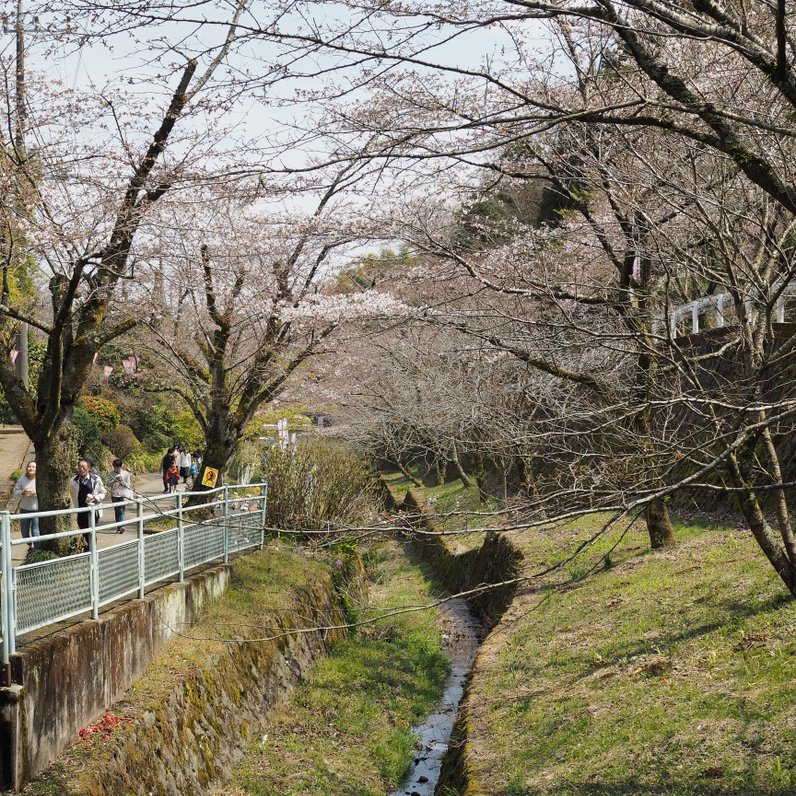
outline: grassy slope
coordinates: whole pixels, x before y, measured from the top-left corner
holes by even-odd
[[[603,567],[608,541],[568,566],[569,586],[559,590],[534,584],[521,591],[504,622],[483,647],[470,698],[472,747],[477,781],[483,792],[516,796],[536,794],[668,794],[789,794],[796,793],[796,608],[748,534],[731,529],[704,529],[680,528],[681,544],[671,550],[651,553],[641,532],[632,529],[613,552],[608,568]],[[571,549],[583,534],[572,528],[517,538],[529,556],[529,571]],[[602,569],[583,579],[593,565]]]
[[[677,548],[651,553],[646,535],[638,526],[616,526],[577,554],[580,543],[601,531],[606,518],[591,516],[562,527],[512,534],[512,540],[526,556],[525,573],[532,576],[552,563],[564,562],[562,571],[539,579],[531,577],[498,627],[483,646],[469,696],[470,763],[474,776],[469,793],[529,796],[576,794],[583,796],[679,796],[707,794],[787,796],[796,793],[796,608],[748,533],[729,528],[679,525]],[[460,485],[448,484],[439,501],[450,506],[452,496],[465,494]]]
[[[312,680],[300,687],[292,699],[272,713],[267,733],[252,743],[244,760],[235,773],[232,785],[224,786],[218,793],[235,794],[326,796],[345,794],[352,796],[382,796],[390,786],[396,785],[414,753],[414,738],[408,728],[429,712],[440,697],[449,663],[440,650],[440,632],[436,610],[401,615],[373,626],[337,645],[331,656],[321,662]],[[409,564],[396,545],[388,545],[371,555],[369,569],[377,580],[371,588],[369,612],[426,602],[431,593],[418,568]]]

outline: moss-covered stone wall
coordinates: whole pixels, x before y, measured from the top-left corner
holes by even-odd
[[[326,653],[330,643],[341,637],[344,631],[289,633],[296,623],[295,611],[268,616],[251,636],[276,638],[267,642],[210,644],[200,657],[174,662],[180,675],[161,684],[147,683],[149,708],[140,713],[123,733],[113,734],[99,761],[76,781],[63,782],[59,794],[66,796],[133,796],[203,796],[224,780],[251,740],[261,737],[270,708],[286,696],[307,674],[318,657]],[[345,622],[343,607],[330,574],[302,591],[303,625],[339,625]]]
[[[270,708],[304,678],[318,656],[326,653],[329,644],[344,634],[343,630],[292,633],[296,628],[296,610],[270,612],[256,628],[239,628],[236,636],[250,637],[252,641],[202,643],[189,658],[169,659],[165,677],[153,676],[150,664],[157,654],[173,655],[173,648],[164,646],[174,633],[194,623],[202,606],[222,594],[230,579],[230,568],[224,565],[116,608],[96,621],[85,621],[26,644],[12,660],[17,687],[0,691],[0,731],[8,735],[16,725],[16,738],[3,737],[6,786],[18,789],[45,769],[78,738],[79,732],[111,706],[128,721],[123,732],[112,732],[91,761],[90,771],[78,764],[79,778],[67,764],[47,771],[47,795],[80,796],[167,796],[197,796],[207,793],[241,755],[246,744],[261,731]],[[345,625],[345,603],[338,590],[340,573],[328,571],[298,592],[301,628]],[[346,593],[360,596],[365,587],[364,569],[358,557],[344,572]],[[125,709],[123,698],[136,681],[147,690],[146,708]]]
[[[0,744],[10,750],[1,760],[0,781],[4,787],[18,788],[49,765],[75,738],[80,730],[107,706],[120,697],[144,672],[148,664],[173,633],[173,629],[191,623],[204,604],[223,593],[229,580],[229,567],[218,567],[195,575],[184,583],[172,585],[152,592],[143,599],[131,601],[103,615],[96,621],[85,621],[54,632],[50,631],[20,647],[11,660],[13,680],[22,689],[0,689],[0,703],[5,720],[0,725]]]

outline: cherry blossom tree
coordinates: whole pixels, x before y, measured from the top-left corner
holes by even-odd
[[[250,203],[215,189],[202,201],[188,202],[193,208],[179,229],[172,229],[150,257],[150,266],[161,270],[160,276],[150,281],[164,286],[160,296],[151,297],[158,310],[149,328],[149,366],[139,376],[146,389],[171,392],[190,407],[205,437],[202,465],[223,472],[259,410],[282,394],[315,356],[345,342],[331,342],[342,321],[354,318],[380,317],[402,311],[400,302],[374,289],[341,294],[337,289],[334,260],[343,257],[347,249],[372,233],[345,196],[357,178],[357,168],[347,166],[335,174],[318,196],[314,211],[269,211],[255,192]]]
[[[434,4],[350,4],[355,19],[334,30],[334,16],[307,31],[291,30],[288,18],[280,29],[283,39],[324,48],[349,66],[367,65],[346,87],[357,92],[366,83],[372,91],[368,102],[340,103],[340,92],[330,98],[328,124],[344,142],[338,157],[373,157],[405,174],[411,169],[450,176],[454,166],[462,184],[478,169],[515,178],[526,178],[556,149],[548,134],[554,128],[585,136],[592,174],[609,183],[583,183],[577,168],[554,165],[568,192],[591,212],[596,184],[625,240],[608,281],[593,290],[598,302],[606,306],[606,292],[625,292],[615,307],[626,306],[625,333],[635,336],[639,368],[632,380],[645,389],[639,405],[688,403],[687,392],[699,392],[700,417],[716,431],[721,449],[706,458],[689,449],[697,469],[676,481],[681,487],[701,480],[707,470],[728,475],[723,488],[738,495],[746,521],[769,560],[791,591],[796,590],[792,535],[783,487],[783,474],[772,432],[788,415],[786,363],[794,343],[778,338],[771,319],[792,269],[788,233],[796,205],[791,179],[793,92],[790,21],[784,4],[734,7],[637,2],[497,2]],[[737,325],[732,350],[746,391],[727,391],[727,381],[711,379],[698,357],[668,332],[652,334],[654,318],[698,286],[730,294]],[[662,170],[656,152],[674,154],[678,174],[688,174],[678,150],[691,156],[695,176],[684,193],[664,180],[674,206],[654,214],[644,210],[641,193],[632,198],[640,213],[630,204],[615,204],[622,188],[632,185],[652,191]],[[610,184],[617,170],[605,171],[592,151],[605,138],[632,143],[636,170],[620,174],[628,182]],[[590,294],[570,295],[553,267],[534,290],[565,314],[594,300]],[[456,39],[504,32],[499,51],[477,64],[450,57]],[[532,296],[529,286],[507,285],[481,270],[477,278],[505,292]],[[761,509],[761,496],[767,489],[776,496],[776,529],[769,526]],[[543,30],[555,44],[534,53],[526,41]],[[649,505],[677,487],[663,481],[643,498]],[[652,369],[646,379],[644,358],[655,357],[669,370]],[[657,394],[677,384],[686,392],[679,397]],[[763,384],[779,396],[777,402],[762,401]],[[662,262],[664,256],[683,256],[676,268]],[[655,252],[662,264],[656,275],[649,269]],[[592,239],[600,230],[582,213]],[[736,246],[726,246],[726,233],[740,235]],[[689,231],[674,247],[676,228]],[[599,240],[602,256],[613,259],[604,242]],[[504,274],[513,275],[512,263],[503,260]],[[727,437],[733,417],[738,436]],[[636,414],[643,427],[655,421]],[[780,375],[776,390],[772,388],[773,371]],[[616,341],[619,331],[599,338]],[[723,400],[730,407],[714,411]]]
[[[136,278],[136,240],[149,233],[146,223],[152,210],[199,158],[191,130],[180,136],[178,128],[193,111],[234,38],[235,20],[244,7],[240,3],[228,24],[226,35],[206,56],[203,64],[193,59],[183,63],[176,76],[165,75],[170,91],[146,109],[124,104],[126,98],[119,92],[113,100],[75,91],[54,91],[43,78],[28,79],[24,97],[25,117],[19,117],[19,104],[9,104],[10,122],[4,129],[18,130],[16,139],[3,142],[6,201],[3,210],[3,280],[0,331],[8,354],[18,323],[25,323],[47,342],[45,359],[34,390],[18,376],[8,355],[0,357],[0,380],[5,396],[35,447],[39,465],[37,483],[42,508],[53,509],[68,506],[68,481],[71,474],[70,443],[73,409],[101,346],[129,330],[138,320],[115,306],[114,299],[123,281]],[[24,264],[47,297],[40,307],[32,304],[10,289]]]

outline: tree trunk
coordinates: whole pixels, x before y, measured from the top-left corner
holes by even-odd
[[[62,409],[61,418],[50,434],[33,439],[37,466],[36,483],[39,505],[49,510],[67,509],[71,507],[71,500],[69,482],[74,473],[73,464],[71,460],[72,408]],[[76,526],[75,518],[67,516],[41,517],[40,524],[41,535],[67,530]],[[43,548],[61,554],[69,553],[72,545],[69,539],[59,539],[46,543],[41,543]]]
[[[783,543],[789,560],[792,566],[796,566],[796,540],[794,536],[786,494],[783,485],[783,475],[779,456],[770,427],[764,427],[762,434],[762,439],[771,469],[771,475],[773,482],[777,485],[773,492],[778,523]],[[764,413],[760,412],[759,421],[764,420]]]
[[[645,518],[650,540],[651,548],[656,549],[676,544],[676,540],[666,504],[664,498],[657,498],[645,506]]]
[[[742,512],[755,539],[771,564],[793,596],[796,596],[796,571],[789,560],[783,547],[779,536],[767,523],[755,493],[748,489],[741,494],[739,501]]]
[[[488,481],[486,469],[483,457],[479,452],[473,457],[473,462],[475,473],[475,480],[479,490],[479,502],[483,504],[489,499],[488,485]]]
[[[423,484],[422,480],[413,475],[408,469],[408,468],[399,461],[397,461],[396,464],[400,472],[417,487],[423,487]]]
[[[747,481],[748,470],[751,470],[755,447],[753,440],[737,453],[730,455],[727,461],[728,469],[734,485],[741,488],[738,498],[740,507],[749,528],[764,554],[792,595],[796,596],[796,569],[789,559],[781,538],[769,525],[766,520],[756,494]]]
[[[457,474],[465,487],[470,488],[477,485],[467,474],[462,467],[455,443],[453,443],[451,447],[451,460],[455,468]]]
[[[195,485],[192,490],[196,492],[207,492],[214,487],[203,485],[203,480],[208,469],[215,469],[218,473],[215,487],[223,486],[224,479],[224,471],[237,446],[238,441],[236,437],[225,430],[221,431],[214,429],[207,435],[205,448],[200,469],[195,480]],[[190,499],[189,505],[207,503],[207,497],[200,495]]]

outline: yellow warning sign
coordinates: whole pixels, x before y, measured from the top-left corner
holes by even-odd
[[[218,469],[208,467],[205,468],[201,483],[202,485],[213,489],[216,485],[219,473]]]

